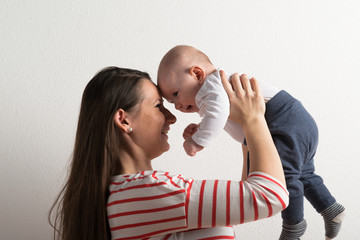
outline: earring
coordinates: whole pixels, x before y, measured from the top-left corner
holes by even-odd
[[[130,127],[127,129],[127,133],[133,132],[131,131],[134,130]]]

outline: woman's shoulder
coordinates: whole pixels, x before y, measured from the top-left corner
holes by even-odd
[[[110,191],[115,188],[117,189],[122,188],[122,189],[129,188],[135,188],[157,186],[169,186],[177,188],[186,188],[194,180],[191,178],[184,177],[180,174],[178,174],[160,170],[149,170],[145,171],[141,171],[134,174],[130,174],[118,175],[112,177],[110,184]]]
[[[107,211],[113,238],[130,239],[147,239],[153,237],[160,240],[154,236],[163,234],[166,238],[171,235],[165,235],[177,231],[187,230],[186,209],[187,189],[184,188],[186,179],[182,180],[180,175],[162,171],[150,170],[152,171],[144,171],[133,174],[114,176],[110,185],[110,193],[107,205]]]

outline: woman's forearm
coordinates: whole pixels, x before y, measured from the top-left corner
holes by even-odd
[[[232,75],[231,80],[231,85],[227,79],[223,71],[220,72],[224,88],[228,95],[230,103],[230,113],[229,118],[243,127],[250,157],[250,172],[258,171],[266,173],[274,177],[285,184],[285,181],[282,166],[279,156],[272,139],[264,116],[265,112],[265,103],[258,82],[253,78],[249,80],[245,74],[240,76],[237,74]]]
[[[249,173],[253,172],[258,171],[266,173],[272,176],[277,179],[285,185],[285,180],[282,165],[277,151],[274,144],[268,128],[264,117],[255,120],[245,126],[243,126],[249,151],[250,159],[250,166]]]
[[[243,144],[242,146],[243,160],[242,176],[241,179],[243,181],[247,180],[248,170],[247,155],[248,157],[248,150],[247,146]]]

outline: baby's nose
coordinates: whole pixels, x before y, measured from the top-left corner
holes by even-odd
[[[175,103],[175,107],[177,110],[181,110],[182,106],[180,103]]]

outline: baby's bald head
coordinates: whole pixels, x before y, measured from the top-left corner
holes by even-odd
[[[187,72],[191,67],[195,65],[201,67],[204,71],[204,72],[208,74],[215,70],[214,66],[213,66],[208,57],[208,56],[199,50],[191,46],[183,45],[178,45],[171,49],[165,54],[160,63],[158,71],[158,83],[160,79],[161,81],[161,76],[166,72],[174,72],[178,74],[183,72]]]
[[[195,99],[197,94],[208,75],[216,70],[206,55],[197,49],[190,46],[181,45],[173,48],[167,52],[161,61],[159,67],[157,81],[160,92],[163,97],[170,102],[175,104],[175,108],[184,112],[197,112],[198,110]]]

